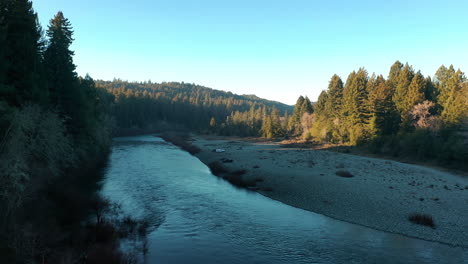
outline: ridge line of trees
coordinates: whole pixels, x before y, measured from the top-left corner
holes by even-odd
[[[396,61],[391,67],[387,80],[381,75],[372,74],[371,77],[363,67],[350,73],[344,84],[340,77],[336,74],[331,77],[327,90],[322,91],[314,108],[314,114],[310,116],[306,125],[311,128],[304,131],[303,136],[307,139],[314,139],[319,141],[352,145],[368,145],[373,152],[388,154],[395,156],[415,156],[421,159],[432,159],[464,166],[463,161],[468,160],[468,138],[464,132],[468,124],[468,82],[462,70],[456,70],[451,64],[448,68],[443,65],[438,69],[433,78],[423,76],[420,71],[415,71],[412,66]]]
[[[220,91],[193,84],[172,82],[166,83],[139,82],[129,82],[118,80],[111,81],[96,81],[97,87],[106,91],[115,97],[115,103],[113,111],[118,129],[158,128],[173,127],[177,124],[191,130],[207,133],[217,133],[223,135],[279,137],[287,134],[283,130],[284,116],[288,119],[288,112],[293,112],[293,107],[280,103],[263,99],[250,95],[236,95],[229,92]]]

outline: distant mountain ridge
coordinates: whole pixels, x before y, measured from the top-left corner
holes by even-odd
[[[282,115],[285,112],[292,113],[294,109],[294,106],[271,100],[265,99],[253,94],[243,95],[236,94],[228,91],[219,90],[196,84],[181,82],[164,82],[160,83],[146,82],[131,82],[115,79],[111,81],[96,80],[97,87],[102,87],[112,91],[122,89],[126,90],[130,89],[136,92],[144,93],[146,91],[149,93],[163,93],[165,96],[173,98],[181,97],[196,98],[201,103],[213,102],[221,99],[229,101],[234,101],[239,107],[242,103],[239,101],[247,101],[249,106],[254,103],[277,108]],[[249,110],[247,109],[235,109],[241,111]]]
[[[195,84],[174,82],[154,83],[150,82],[130,82],[118,80],[108,81],[97,80],[96,87],[104,89],[115,97],[114,113],[119,128],[143,128],[162,122],[160,121],[182,124],[188,128],[203,131],[209,130],[214,131],[226,131],[236,123],[237,117],[242,113],[249,122],[250,129],[256,133],[248,133],[257,135],[262,118],[274,112],[281,115],[293,113],[294,107],[279,102],[267,100],[254,95],[239,95],[229,92],[214,89]]]

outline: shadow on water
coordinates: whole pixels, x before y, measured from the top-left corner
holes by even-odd
[[[111,199],[122,204],[122,208],[133,216],[149,221],[155,228],[149,235],[149,250],[146,257],[148,263],[364,263],[463,263],[468,257],[468,250],[379,231],[364,227],[335,220],[318,214],[285,205],[256,193],[236,188],[227,182],[211,174],[209,169],[196,158],[159,138],[148,136],[116,139],[103,187],[102,192]]]

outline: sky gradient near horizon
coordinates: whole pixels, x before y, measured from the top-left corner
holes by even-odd
[[[396,60],[407,62],[425,75],[432,76],[440,65],[453,65],[463,71],[468,71],[468,1],[461,0],[435,1],[431,0],[361,1],[318,1],[296,0],[286,1],[242,0],[230,1],[208,0],[193,1],[187,0],[143,0],[123,1],[101,0],[33,0],[33,5],[44,28],[59,9],[73,24],[75,41],[71,49],[75,51],[74,61],[79,75],[88,73],[95,79],[111,80],[115,78],[132,81],[183,81],[240,94],[255,94],[261,97],[290,104],[294,103],[299,95],[308,95],[314,102],[322,90],[327,88],[329,79],[336,73],[345,81],[351,71],[365,67],[369,73],[383,74],[386,78],[390,67]]]

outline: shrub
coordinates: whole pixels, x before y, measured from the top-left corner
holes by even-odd
[[[254,180],[247,180],[242,177],[242,174],[234,173],[230,173],[223,177],[223,178],[229,182],[233,185],[237,187],[244,188],[255,187],[256,185],[256,181]]]
[[[193,155],[198,153],[202,150],[196,146],[193,145],[188,142],[188,136],[184,135],[167,134],[163,134],[162,136],[161,134],[161,138],[168,142],[169,142],[177,146]]]
[[[427,226],[434,228],[435,228],[435,224],[432,216],[427,214],[420,214],[416,213],[414,214],[413,214],[408,217],[409,221],[410,221],[416,224]]]
[[[249,180],[244,179],[242,176],[247,173],[247,171],[243,169],[242,170],[230,171],[219,162],[217,161],[216,161],[209,164],[208,165],[208,166],[213,174],[220,177],[237,187],[245,188],[252,187],[256,186],[256,184],[258,180],[257,179]]]
[[[353,175],[348,171],[340,170],[339,170],[340,171],[336,171],[336,175],[341,177],[350,178],[355,176]]]
[[[228,171],[220,162],[216,161],[209,164],[208,165],[211,171],[211,173],[217,176],[219,176],[228,172]]]

